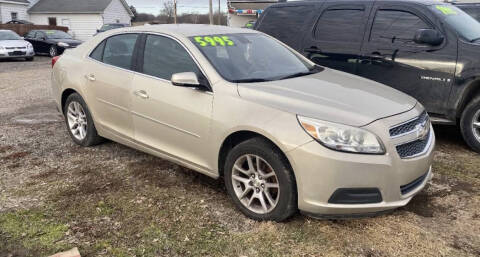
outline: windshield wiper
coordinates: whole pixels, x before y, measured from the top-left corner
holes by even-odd
[[[264,82],[273,81],[269,79],[255,78],[250,78],[248,79],[242,79],[236,80],[232,80],[232,82],[237,83],[249,83],[260,82]]]
[[[315,66],[311,68],[310,67],[309,71],[305,72],[300,72],[289,75],[279,78],[279,80],[281,80],[293,78],[309,75],[314,74],[322,70],[320,68],[319,66]]]
[[[470,42],[474,42],[480,40],[480,37],[476,38],[475,38],[470,41]]]

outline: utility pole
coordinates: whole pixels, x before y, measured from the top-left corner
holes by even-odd
[[[209,14],[210,24],[212,25],[214,24],[213,17],[213,7],[212,0],[209,0]]]
[[[177,24],[177,0],[174,0],[174,24]]]
[[[221,14],[221,0],[218,0],[218,25],[221,25],[221,17],[222,19]]]

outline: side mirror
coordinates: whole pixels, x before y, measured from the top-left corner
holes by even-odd
[[[176,86],[184,87],[188,87],[202,89],[206,89],[207,87],[202,85],[199,81],[198,77],[197,76],[194,72],[185,72],[181,73],[177,73],[172,75],[171,79],[171,83]]]
[[[437,46],[441,44],[444,40],[444,38],[442,34],[436,30],[432,29],[420,29],[416,31],[414,38],[414,42],[420,44],[426,44],[434,46]]]

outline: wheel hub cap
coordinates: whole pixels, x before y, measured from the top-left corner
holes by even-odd
[[[69,128],[72,134],[76,139],[81,141],[84,140],[87,135],[87,119],[86,114],[81,104],[75,101],[73,101],[68,105],[67,110],[67,120]]]
[[[278,179],[275,172],[269,163],[260,157],[256,155],[247,154],[240,157],[235,162],[232,172],[232,182],[236,196],[244,206],[251,211],[260,214],[270,213],[277,205],[280,195],[280,189]]]

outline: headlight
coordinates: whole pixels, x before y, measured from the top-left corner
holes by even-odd
[[[60,41],[57,45],[61,47],[69,47],[69,44],[67,43],[61,42]]]
[[[27,47],[27,49],[33,49],[33,45],[32,44],[28,44]]]
[[[0,46],[0,51],[2,51],[6,49],[2,46]]]
[[[339,124],[317,120],[309,118],[298,116],[298,120],[305,131],[324,146],[334,150],[354,153],[377,154],[384,154],[385,150],[376,135],[368,131],[363,129]]]

